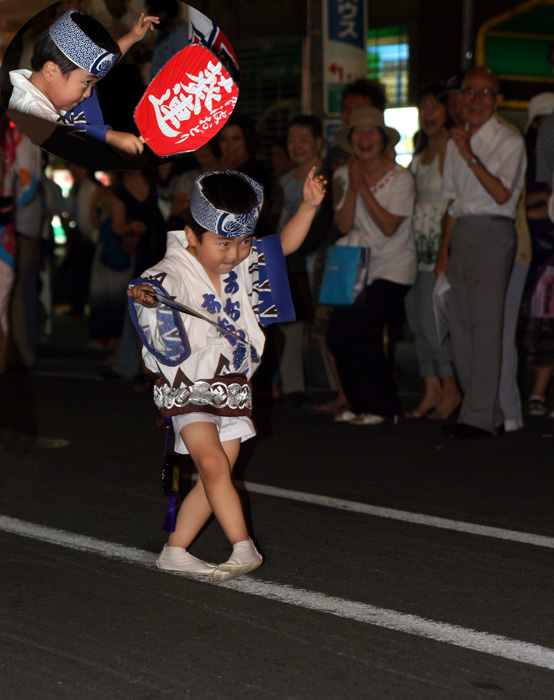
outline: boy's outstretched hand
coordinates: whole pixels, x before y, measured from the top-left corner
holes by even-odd
[[[129,32],[116,41],[123,57],[132,46],[143,39],[149,31],[154,29],[154,25],[159,23],[159,17],[153,16],[146,16],[143,12],[133,24]]]
[[[144,37],[150,30],[154,30],[154,24],[159,24],[159,17],[155,16],[146,16],[143,11],[132,26],[129,33],[130,37],[134,43],[136,43],[144,38]]]
[[[307,176],[303,186],[303,199],[305,203],[315,207],[319,206],[323,200],[325,195],[327,182],[323,175],[319,175],[315,176],[316,166],[314,166],[310,171]]]
[[[316,165],[309,172],[303,186],[303,200],[294,216],[289,220],[280,233],[282,251],[285,256],[299,249],[306,237],[317,211],[317,207],[320,205],[324,198],[326,189],[326,179],[321,175],[315,176]]]
[[[143,153],[144,145],[140,138],[132,133],[115,131],[109,128],[106,132],[106,143],[109,145],[114,147],[123,152],[131,155]]]
[[[127,295],[135,300],[142,305],[148,308],[154,308],[158,306],[158,302],[152,296],[153,292],[152,287],[146,284],[139,284],[127,290]]]

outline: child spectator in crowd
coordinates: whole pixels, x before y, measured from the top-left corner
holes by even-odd
[[[73,10],[69,10],[37,38],[31,61],[32,72],[25,69],[10,71],[10,78],[13,88],[8,109],[40,118],[52,122],[69,130],[85,132],[87,136],[105,142],[123,152],[130,154],[143,153],[143,144],[135,134],[116,131],[105,125],[94,89],[96,83],[107,74],[121,56],[135,43],[143,38],[158,18],[140,15],[129,33],[116,42],[99,22],[87,14]]]
[[[316,246],[325,233],[325,225],[321,226],[321,218],[317,215],[301,248],[287,258],[287,267],[292,296],[296,312],[296,321],[279,325],[279,330],[282,334],[284,342],[280,355],[279,365],[282,395],[290,396],[296,401],[301,401],[305,394],[304,359],[304,337],[307,324],[313,316],[313,307],[307,263],[307,256]],[[283,205],[277,227],[279,234],[297,210],[303,200],[303,185],[306,177],[313,167],[319,167],[321,163],[320,153],[323,146],[322,127],[321,121],[314,115],[302,115],[293,119],[288,128],[287,150],[294,167],[279,178],[284,198]]]
[[[270,204],[270,220],[276,227],[283,205],[284,196],[280,181],[283,176],[294,167],[289,155],[287,148],[287,140],[286,136],[282,136],[275,139],[272,147],[271,158],[272,173],[274,180],[274,184],[272,200]]]

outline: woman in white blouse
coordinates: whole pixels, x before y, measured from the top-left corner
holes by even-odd
[[[337,133],[336,142],[353,154],[345,165],[338,168],[333,178],[333,191],[335,203],[335,220],[343,236],[336,244],[370,248],[370,264],[366,287],[355,304],[349,307],[334,309],[327,332],[327,343],[336,363],[341,383],[348,401],[349,409],[338,414],[334,419],[360,425],[376,425],[399,414],[400,409],[384,350],[383,335],[386,326],[400,308],[416,274],[416,258],[411,221],[415,193],[413,176],[386,155],[399,141],[398,131],[385,126],[383,114],[375,107],[362,107],[352,113],[348,126]]]
[[[425,392],[416,409],[405,415],[410,418],[428,417],[432,419],[445,420],[461,402],[461,396],[454,374],[449,337],[441,344],[438,339],[433,308],[433,290],[436,282],[435,267],[441,240],[441,221],[449,201],[441,196],[442,171],[448,136],[448,127],[447,94],[442,84],[431,84],[422,89],[419,101],[419,117],[421,129],[416,140],[416,149],[410,168],[415,177],[416,195],[413,217],[413,227],[416,245],[418,268],[416,280],[405,300],[406,318],[413,334],[420,375],[424,378]]]

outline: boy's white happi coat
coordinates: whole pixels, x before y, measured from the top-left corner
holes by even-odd
[[[294,320],[294,314],[279,235],[254,240],[249,256],[230,272],[221,276],[221,294],[217,293],[206,272],[198,260],[186,250],[187,242],[184,231],[169,232],[167,251],[164,259],[135,279],[130,286],[142,283],[150,284],[163,295],[171,297],[244,338],[245,343],[241,343],[202,320],[179,312],[162,304],[153,309],[149,309],[130,299],[130,313],[143,343],[143,358],[148,369],[162,376],[171,388],[187,386],[199,380],[208,380],[217,376],[235,373],[242,374],[249,380],[259,365],[265,341],[262,326],[273,322]]]

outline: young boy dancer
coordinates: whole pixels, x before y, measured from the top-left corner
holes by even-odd
[[[175,451],[190,454],[198,470],[199,480],[184,499],[179,511],[176,526],[157,561],[158,568],[213,576],[218,581],[225,581],[249,572],[261,565],[262,559],[248,533],[240,499],[230,476],[242,442],[256,434],[251,420],[252,398],[250,379],[260,362],[265,340],[261,325],[295,318],[286,276],[284,256],[297,250],[304,240],[325,190],[324,178],[314,176],[315,168],[308,173],[303,190],[303,202],[280,234],[255,240],[254,233],[263,200],[263,188],[247,176],[235,171],[211,172],[197,178],[184,230],[169,233],[167,253],[163,260],[131,283],[129,291],[131,315],[144,344],[143,355],[147,368],[161,376],[154,390],[155,402],[165,416],[171,416],[176,436]],[[217,567],[198,559],[186,551],[213,512],[233,548],[231,558]],[[182,303],[242,338],[243,342],[195,317],[182,314],[152,299],[153,291]]]
[[[131,133],[115,131],[105,125],[94,89],[95,84],[107,74],[121,56],[135,43],[141,40],[157,21],[157,17],[146,16],[142,12],[129,33],[116,42],[102,25],[92,17],[76,10],[68,10],[36,39],[31,60],[32,72],[25,69],[10,71],[10,80],[14,88],[7,109],[35,116],[56,123],[68,130],[84,132],[88,136],[102,141],[128,154],[143,153],[143,144],[137,136]]]

